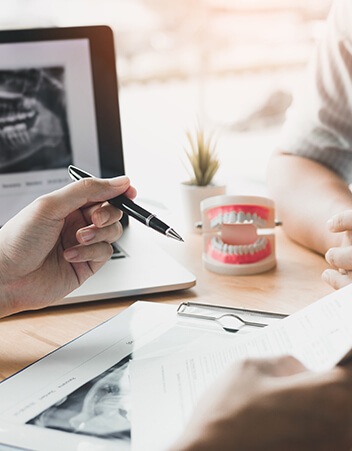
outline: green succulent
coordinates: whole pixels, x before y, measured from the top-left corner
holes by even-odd
[[[216,154],[216,143],[214,140],[213,135],[206,136],[204,130],[198,129],[194,137],[190,131],[185,132],[188,140],[189,147],[185,149],[188,160],[190,162],[192,173],[191,180],[187,183],[191,185],[206,186],[210,184],[219,168],[219,161]]]

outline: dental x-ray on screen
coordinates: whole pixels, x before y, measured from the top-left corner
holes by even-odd
[[[72,162],[72,154],[66,108],[65,67],[55,67],[29,68],[17,70],[0,70],[0,173],[6,173],[39,170],[55,169],[65,167]]]

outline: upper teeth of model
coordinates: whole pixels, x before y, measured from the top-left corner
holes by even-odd
[[[258,227],[265,227],[266,221],[260,217],[256,214],[246,213],[242,211],[238,212],[233,211],[227,212],[223,214],[219,214],[210,221],[210,224],[212,228],[216,227],[223,224],[233,224],[240,223],[238,224],[248,223],[252,223]]]

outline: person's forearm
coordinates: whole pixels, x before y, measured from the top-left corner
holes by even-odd
[[[330,233],[326,225],[327,220],[336,213],[352,208],[352,195],[347,184],[337,174],[320,164],[308,159],[278,152],[272,156],[268,166],[268,185],[270,193],[275,202],[278,219],[282,221],[285,232],[293,239],[303,245],[323,254],[331,247],[339,245],[339,235]]]

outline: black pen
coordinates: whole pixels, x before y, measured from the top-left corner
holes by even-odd
[[[183,241],[182,237],[169,226],[160,220],[153,214],[141,207],[124,195],[120,195],[107,201],[111,204],[145,225],[167,236],[175,239],[179,241]],[[95,177],[94,176],[72,165],[68,166],[68,172],[72,180],[76,181],[85,178]]]

